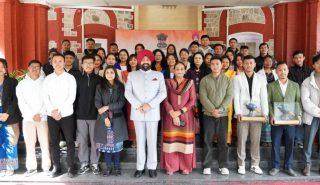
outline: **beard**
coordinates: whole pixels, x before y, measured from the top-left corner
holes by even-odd
[[[87,49],[88,52],[91,53],[95,50],[93,49]]]
[[[141,68],[143,71],[147,71],[151,69],[151,65],[147,63],[144,63],[141,67]]]

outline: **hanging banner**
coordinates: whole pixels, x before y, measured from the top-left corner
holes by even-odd
[[[145,48],[150,50],[159,49],[163,50],[166,54],[166,49],[169,44],[174,44],[178,53],[180,49],[184,48],[188,48],[190,43],[195,40],[200,41],[200,37],[205,34],[205,31],[185,31],[177,30],[173,31],[167,30],[116,30],[116,43],[118,44],[119,50],[124,48],[127,49],[130,54],[132,54],[135,52],[134,48],[137,43],[142,43],[145,47]]]

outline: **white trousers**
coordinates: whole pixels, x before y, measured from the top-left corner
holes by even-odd
[[[143,170],[145,167],[145,163],[147,163],[147,168],[151,170],[155,170],[157,167],[157,139],[158,125],[158,121],[154,122],[146,122],[134,121],[136,135],[137,145],[137,164],[136,166],[137,170]],[[146,143],[147,145],[147,152],[146,149]],[[146,159],[146,154],[147,156],[147,162]]]
[[[38,139],[40,145],[42,156],[42,169],[45,170],[49,170],[51,166],[51,162],[49,150],[49,140],[48,129],[48,125],[46,121],[37,122],[31,121],[27,121],[23,120],[23,131],[26,148],[27,152],[26,159],[26,166],[27,170],[30,170],[37,169],[37,162],[35,150],[35,147],[37,139]]]

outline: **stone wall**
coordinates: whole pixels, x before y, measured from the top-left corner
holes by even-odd
[[[222,11],[223,10],[218,10],[216,11],[211,11],[205,12],[206,16],[205,20],[204,18],[204,22],[206,25],[205,30],[210,37],[218,37],[220,34],[220,19]]]
[[[242,23],[254,23],[265,24],[265,16],[261,8],[245,8],[241,9],[233,9],[229,10],[229,25],[232,25]]]
[[[270,52],[269,52],[272,56],[274,53],[274,9],[267,7],[263,7],[261,8],[250,8],[222,10],[221,9],[211,10],[204,11],[203,16],[203,30],[207,31],[208,36],[209,35],[211,44],[218,43],[228,44],[227,41],[228,36],[233,34],[246,32],[257,33],[261,34],[263,42],[267,42],[269,44]],[[257,48],[260,43],[256,43]],[[252,49],[255,50],[255,48]]]
[[[117,19],[117,29],[125,29],[129,30],[133,29],[134,25],[133,27],[133,16],[131,12],[125,11],[114,11],[115,14]]]

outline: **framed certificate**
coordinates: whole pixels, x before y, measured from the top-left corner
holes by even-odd
[[[274,102],[274,124],[277,125],[297,125],[302,124],[299,122],[301,122],[299,118],[300,107],[298,103],[294,102]]]

